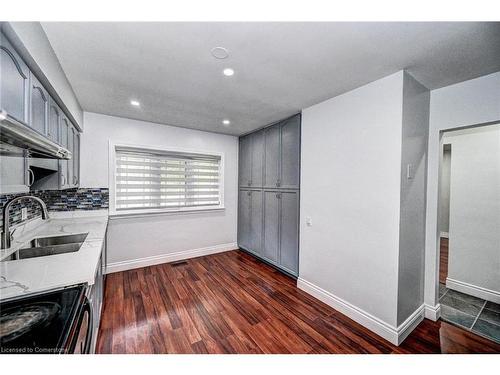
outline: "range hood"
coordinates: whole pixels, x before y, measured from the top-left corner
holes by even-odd
[[[0,113],[0,141],[6,144],[14,146],[27,151],[28,156],[34,158],[64,159],[68,160],[72,158],[71,152],[52,141],[20,122],[11,117],[6,111],[2,110]]]

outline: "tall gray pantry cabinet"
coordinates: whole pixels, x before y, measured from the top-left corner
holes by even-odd
[[[239,182],[238,227],[238,243],[239,247],[294,276],[298,276],[299,248],[299,208],[300,186],[300,136],[301,116],[299,114],[268,127],[241,137],[239,141]]]

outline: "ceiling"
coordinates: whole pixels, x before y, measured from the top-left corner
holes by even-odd
[[[434,89],[494,72],[500,71],[500,23],[128,23],[41,23],[82,107],[86,111],[228,134],[240,135],[298,112],[302,109],[405,68],[418,80],[430,89]],[[211,48],[221,45],[229,50],[229,57],[221,61],[211,56]],[[228,67],[235,69],[234,77],[223,76],[222,70]],[[140,108],[129,105],[133,98],[141,103]],[[222,119],[231,119],[230,126],[222,125]]]

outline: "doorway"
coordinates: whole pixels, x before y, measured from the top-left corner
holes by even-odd
[[[439,215],[438,220],[440,238],[439,271],[439,301],[441,305],[441,319],[473,332],[496,342],[500,342],[500,124],[444,132],[442,139],[440,165]]]

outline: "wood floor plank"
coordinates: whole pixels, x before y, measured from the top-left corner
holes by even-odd
[[[174,264],[163,264],[112,274],[107,277],[104,305],[97,347],[97,353],[329,353],[500,353],[500,345],[447,323],[424,320],[398,348],[337,311],[297,288],[295,280],[242,251],[230,251],[223,253],[192,259]]]

